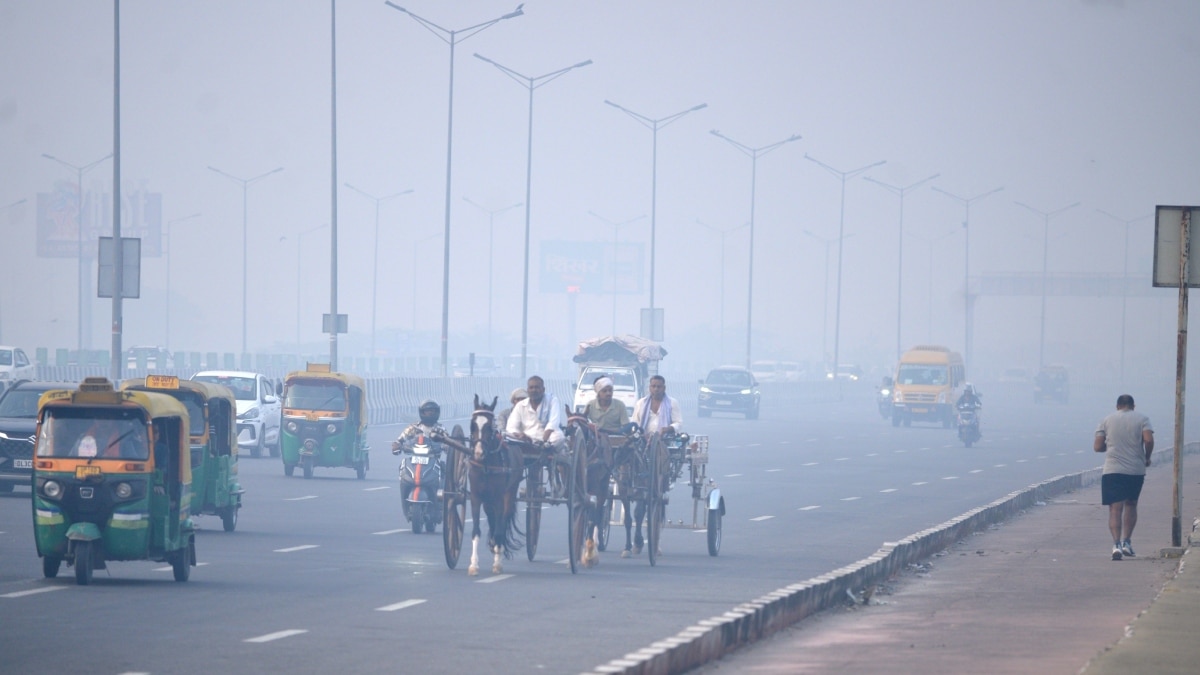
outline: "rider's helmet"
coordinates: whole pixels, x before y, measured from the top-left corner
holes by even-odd
[[[440,416],[440,407],[438,403],[428,398],[420,404],[418,412],[421,423],[427,426],[432,426],[437,424]]]
[[[976,398],[978,397],[978,393],[973,384],[966,382],[964,390],[964,395],[968,395]]]

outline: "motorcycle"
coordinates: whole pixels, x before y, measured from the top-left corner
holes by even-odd
[[[890,386],[881,386],[877,392],[877,403],[879,412],[884,419],[890,418],[893,410],[892,391]]]
[[[441,448],[427,440],[423,434],[418,436],[414,445],[402,449],[402,457],[399,472],[403,512],[406,519],[411,525],[413,534],[419,534],[423,531],[433,534],[442,517],[442,504],[440,494],[443,487],[443,473],[442,452]]]
[[[974,406],[964,406],[959,408],[957,416],[958,436],[959,440],[968,448],[980,440],[981,436],[978,411],[978,407]]]

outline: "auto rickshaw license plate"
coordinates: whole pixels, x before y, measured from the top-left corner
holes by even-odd
[[[78,465],[75,472],[76,477],[81,479],[90,476],[102,474],[101,467],[94,465]]]

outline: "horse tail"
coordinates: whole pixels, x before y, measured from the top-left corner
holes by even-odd
[[[503,514],[495,535],[497,539],[496,544],[502,548],[505,559],[512,559],[514,554],[525,547],[524,534],[519,525],[519,504],[517,497],[520,483],[523,476],[524,463],[521,453],[506,445],[505,450],[511,475],[514,476],[504,493],[503,500]]]

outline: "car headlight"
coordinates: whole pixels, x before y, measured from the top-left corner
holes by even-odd
[[[58,499],[62,496],[63,490],[62,485],[56,481],[48,480],[43,485],[43,493],[49,498],[54,499]]]
[[[885,388],[881,390],[880,394],[883,396],[888,396],[892,393],[891,392],[890,390]]]
[[[298,424],[294,421],[288,421],[285,425],[285,429],[290,433],[296,433],[298,429]]]
[[[711,393],[712,391],[709,387],[705,386],[701,386],[699,390],[702,393]]]
[[[243,414],[238,416],[239,419],[248,420],[258,419],[260,415],[260,410],[257,406],[248,410]]]
[[[748,395],[752,393],[752,389],[744,389],[739,392],[739,393],[743,395]]]
[[[133,494],[132,486],[128,483],[122,482],[115,485],[115,495],[120,499],[127,499]]]
[[[831,372],[830,372],[826,374],[826,378],[828,379],[832,379],[834,378],[834,374]]]

